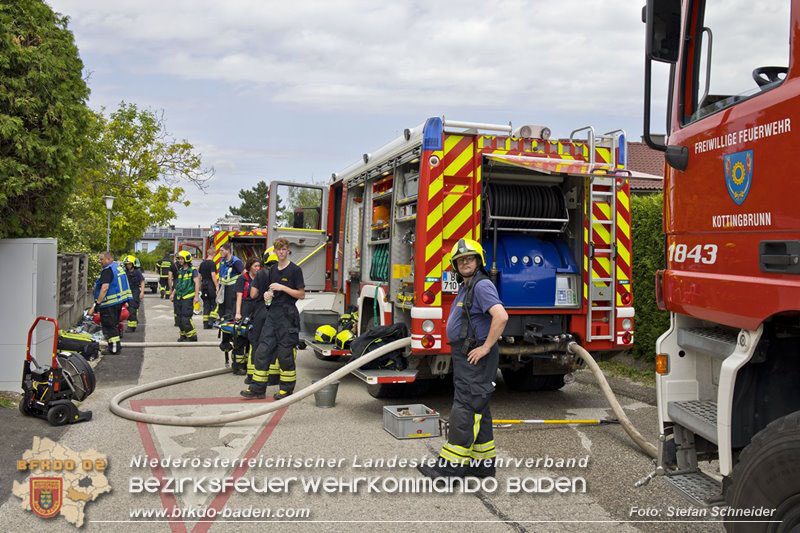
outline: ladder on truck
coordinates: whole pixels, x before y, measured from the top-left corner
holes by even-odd
[[[587,324],[586,341],[609,340],[613,342],[615,338],[616,308],[616,259],[617,255],[616,242],[616,220],[617,214],[615,177],[591,176],[589,186],[589,255]],[[598,335],[593,334],[593,323],[599,320],[608,323],[608,334]],[[608,242],[595,242],[595,232],[601,235],[608,234]],[[605,213],[605,205],[609,211],[607,220],[596,218],[595,212]],[[605,276],[600,276],[598,272],[604,272]]]

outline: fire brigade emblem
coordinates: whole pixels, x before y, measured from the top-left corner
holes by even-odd
[[[30,478],[30,506],[34,513],[39,516],[45,518],[50,518],[56,516],[60,511],[62,504],[62,478]]]
[[[741,205],[745,200],[749,192],[752,181],[753,169],[753,150],[744,151],[730,154],[724,156],[724,172],[726,187],[728,192],[732,199],[737,205]]]

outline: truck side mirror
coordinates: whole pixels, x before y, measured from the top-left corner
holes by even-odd
[[[648,58],[656,61],[668,63],[676,63],[678,59],[681,27],[681,0],[648,0],[643,13],[644,21],[646,25],[646,53]]]

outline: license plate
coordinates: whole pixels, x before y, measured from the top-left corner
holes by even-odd
[[[455,277],[455,273],[450,271],[444,271],[442,274],[442,292],[454,293],[458,292],[458,283]]]

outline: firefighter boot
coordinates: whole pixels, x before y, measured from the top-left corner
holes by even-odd
[[[417,466],[417,470],[423,475],[430,478],[449,477],[464,477],[466,473],[466,467],[458,464],[439,459],[438,458],[435,465],[424,463]]]
[[[291,395],[293,391],[289,391],[283,390],[282,389],[273,395],[273,400],[277,401],[287,397]]]
[[[251,385],[247,389],[240,392],[240,396],[244,397],[246,399],[266,399],[266,387],[258,387]]]
[[[496,470],[493,457],[492,459],[475,460],[471,460],[466,472],[466,476],[469,476],[481,478],[494,477],[496,473]]]

